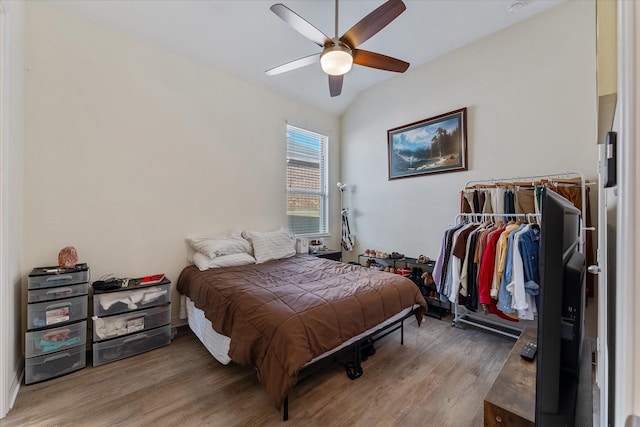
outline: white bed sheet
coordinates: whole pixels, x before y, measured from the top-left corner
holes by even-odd
[[[212,328],[212,324],[204,315],[204,311],[198,309],[188,297],[185,297],[183,303],[185,303],[189,327],[213,356],[216,360],[225,365],[232,361],[228,355],[230,344],[230,338],[218,333]],[[418,307],[418,304],[413,307],[407,308],[378,325],[350,339],[334,349],[330,350],[308,362],[306,366],[341,349],[353,343],[378,329],[394,322],[409,314],[412,310]]]
[[[198,309],[190,299],[186,296],[186,307],[188,322],[190,328],[216,360],[225,365],[229,364],[231,359],[228,355],[230,344],[230,338],[224,335],[218,333],[214,330],[210,321],[205,316],[203,310]]]

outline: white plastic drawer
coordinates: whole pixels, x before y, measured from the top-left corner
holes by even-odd
[[[86,320],[78,323],[52,328],[37,331],[27,332],[26,337],[26,346],[25,353],[27,358],[55,352],[63,350],[80,345],[86,344],[86,339],[87,325]]]
[[[93,344],[93,365],[96,366],[111,362],[132,356],[170,344],[171,338],[171,325],[167,325],[159,328],[143,332]]]
[[[86,319],[87,313],[88,300],[87,295],[65,299],[28,304],[28,322],[27,326],[28,330],[47,327],[61,323],[67,323]]]
[[[86,365],[86,349],[84,345],[80,345],[66,350],[31,358],[25,359],[25,384],[29,384],[49,379],[66,374],[85,367]]]
[[[28,289],[34,289],[60,286],[64,286],[88,282],[89,276],[89,272],[86,268],[80,271],[72,271],[66,272],[63,270],[57,273],[46,274],[44,273],[33,273],[28,276]],[[56,267],[42,267],[44,268],[34,269],[34,271],[43,272],[52,270],[56,270]]]
[[[119,290],[110,292],[94,293],[93,299],[94,311],[94,315],[99,317],[142,309],[170,302],[171,293],[170,288],[171,282],[164,283],[166,284],[144,287],[138,287],[127,290]]]
[[[151,329],[169,324],[171,320],[170,304],[165,305],[107,317],[93,317],[93,342]]]
[[[45,288],[28,291],[28,301],[29,303],[53,300],[58,299],[78,296],[83,295],[87,295],[88,291],[88,283],[83,283],[81,284],[73,285],[49,288]]]

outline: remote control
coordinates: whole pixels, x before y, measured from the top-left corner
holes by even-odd
[[[535,357],[537,350],[537,346],[536,344],[531,342],[527,342],[523,348],[520,354],[523,359],[527,361],[533,361]]]

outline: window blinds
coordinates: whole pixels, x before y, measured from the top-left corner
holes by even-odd
[[[328,137],[317,133],[287,125],[287,167],[286,171],[287,191],[287,209],[288,227],[296,235],[326,234],[328,230],[328,206],[327,163]]]

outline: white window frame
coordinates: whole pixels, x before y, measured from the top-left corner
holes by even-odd
[[[320,162],[322,163],[320,167],[321,174],[320,179],[320,184],[321,188],[317,191],[309,191],[291,190],[285,182],[287,192],[286,203],[288,204],[289,194],[316,195],[320,196],[320,213],[319,228],[318,232],[310,233],[295,233],[295,230],[291,230],[296,236],[305,237],[329,237],[329,197],[328,184],[329,168],[328,151],[329,140],[328,136],[315,131],[287,124],[286,129],[287,140],[286,161],[285,169],[288,167],[290,161],[289,152],[289,148],[291,129],[320,139]],[[289,170],[285,170],[286,177]]]

